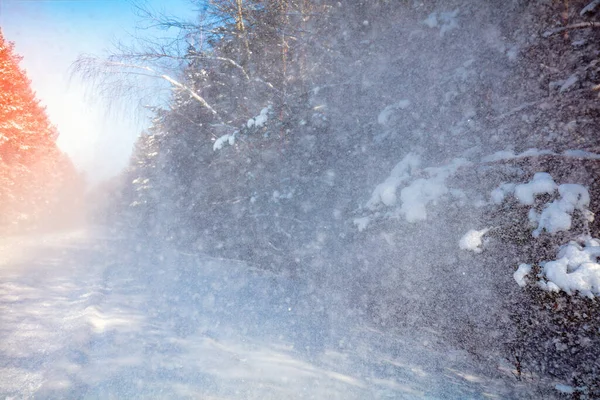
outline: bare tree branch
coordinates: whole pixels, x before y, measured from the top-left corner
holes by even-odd
[[[218,112],[200,95],[188,86],[177,80],[171,76],[160,72],[148,66],[133,64],[119,61],[107,60],[84,56],[79,58],[74,64],[74,71],[83,77],[89,79],[103,90],[114,95],[113,90],[121,95],[131,88],[123,83],[117,86],[111,85],[111,82],[106,79],[109,74],[119,74],[145,76],[152,78],[158,78],[166,81],[171,85],[187,92],[221,122],[222,120]]]
[[[192,97],[198,101],[205,107],[215,116],[220,119],[219,115],[215,109],[207,103],[205,99],[193,90],[186,85],[176,80],[170,76],[165,74],[162,74],[147,66],[143,66],[131,64],[121,63],[117,62],[105,61],[105,65],[115,66],[125,68],[139,69],[143,70],[148,71],[150,76],[160,78],[165,80],[170,83],[174,86],[184,90],[188,92]]]
[[[542,34],[543,37],[549,37],[556,34],[570,30],[576,29],[593,28],[600,28],[600,22],[580,22],[582,23],[578,23],[559,28],[554,29],[547,31]]]
[[[580,11],[580,15],[582,16],[589,12],[593,12],[596,7],[600,5],[600,0],[594,0],[592,1]]]

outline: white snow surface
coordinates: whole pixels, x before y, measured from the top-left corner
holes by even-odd
[[[569,294],[576,292],[582,296],[591,297],[600,296],[600,266],[599,262],[600,254],[600,240],[592,237],[581,238],[580,242],[572,241],[559,250],[556,260],[548,261],[541,263],[543,269],[542,276],[539,283],[542,288],[551,291],[558,289],[562,290]]]
[[[0,313],[3,336],[0,342],[0,398],[166,398],[237,399],[257,400],[304,399],[358,400],[363,399],[452,399],[477,398],[488,392],[499,398],[516,398],[519,387],[504,364],[491,366],[472,359],[469,354],[446,345],[435,333],[411,330],[403,334],[391,335],[369,327],[357,315],[332,312],[324,352],[311,357],[293,349],[291,341],[297,331],[310,332],[313,323],[310,313],[289,317],[296,307],[288,304],[294,282],[231,260],[214,259],[182,253],[177,257],[167,250],[161,254],[162,264],[148,263],[141,251],[136,261],[122,255],[96,253],[109,241],[118,239],[108,233],[104,235],[49,235],[13,240],[0,240],[0,306],[11,312]]]
[[[468,250],[476,253],[480,253],[484,250],[481,247],[483,243],[482,240],[483,236],[489,231],[489,227],[481,230],[477,230],[471,229],[460,239],[459,243],[459,247],[464,250]]]

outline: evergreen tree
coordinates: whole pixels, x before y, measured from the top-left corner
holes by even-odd
[[[34,225],[40,222],[42,217],[46,217],[60,208],[73,211],[72,203],[77,202],[76,187],[80,186],[75,169],[70,161],[56,146],[58,131],[50,122],[44,108],[37,99],[31,88],[31,83],[26,74],[18,65],[22,58],[14,53],[14,44],[6,42],[0,30],[0,222],[3,227],[19,225]],[[67,186],[71,186],[68,195],[64,194]]]

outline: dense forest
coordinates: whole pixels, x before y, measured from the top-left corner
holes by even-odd
[[[115,181],[105,186],[113,192],[110,201],[94,217],[159,255],[166,249],[243,261],[249,267],[307,281],[315,294],[311,305],[325,314],[354,310],[369,324],[391,334],[428,329],[478,357],[509,362],[515,379],[537,387],[541,397],[561,392],[573,398],[600,398],[600,324],[597,298],[600,294],[600,223],[592,217],[600,208],[600,2],[587,0],[486,2],[457,0],[443,1],[215,0],[195,2],[199,17],[192,21],[140,9],[152,26],[176,35],[176,40],[141,41],[136,48],[119,48],[107,58],[80,58],[75,70],[111,95],[131,94],[138,76],[172,86],[168,104],[154,104],[152,126],[138,138],[129,168]]]
[[[31,88],[31,83],[26,74],[19,66],[20,58],[14,51],[12,43],[5,41],[0,30],[0,222],[0,232],[19,232],[25,229],[45,229],[61,225],[68,226],[81,221],[81,214],[77,211],[80,207],[83,194],[83,182],[70,160],[56,145],[58,130],[49,120],[44,107],[40,104]]]

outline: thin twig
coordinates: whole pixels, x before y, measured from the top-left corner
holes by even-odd
[[[536,105],[542,103],[542,102],[548,100],[546,99],[541,99],[543,100],[539,100],[531,102],[525,103],[506,112],[498,116],[491,118],[493,121],[500,120],[524,110],[528,108]]]
[[[578,23],[559,28],[554,29],[547,31],[542,34],[543,37],[547,37],[569,30],[577,29],[592,28],[600,28],[600,22],[580,22],[582,23]]]
[[[591,2],[580,11],[580,15],[583,16],[587,13],[589,12],[593,12],[596,7],[600,5],[600,0],[594,0]]]
[[[166,74],[162,74],[147,66],[138,65],[119,62],[109,61],[103,61],[103,65],[109,66],[125,68],[138,69],[144,70],[149,72],[151,76],[165,80],[174,86],[184,90],[188,92],[191,96],[199,102],[213,114],[217,118],[221,119],[219,115],[215,109],[211,106],[210,106],[206,100],[193,90],[184,84],[179,82],[173,78]]]

